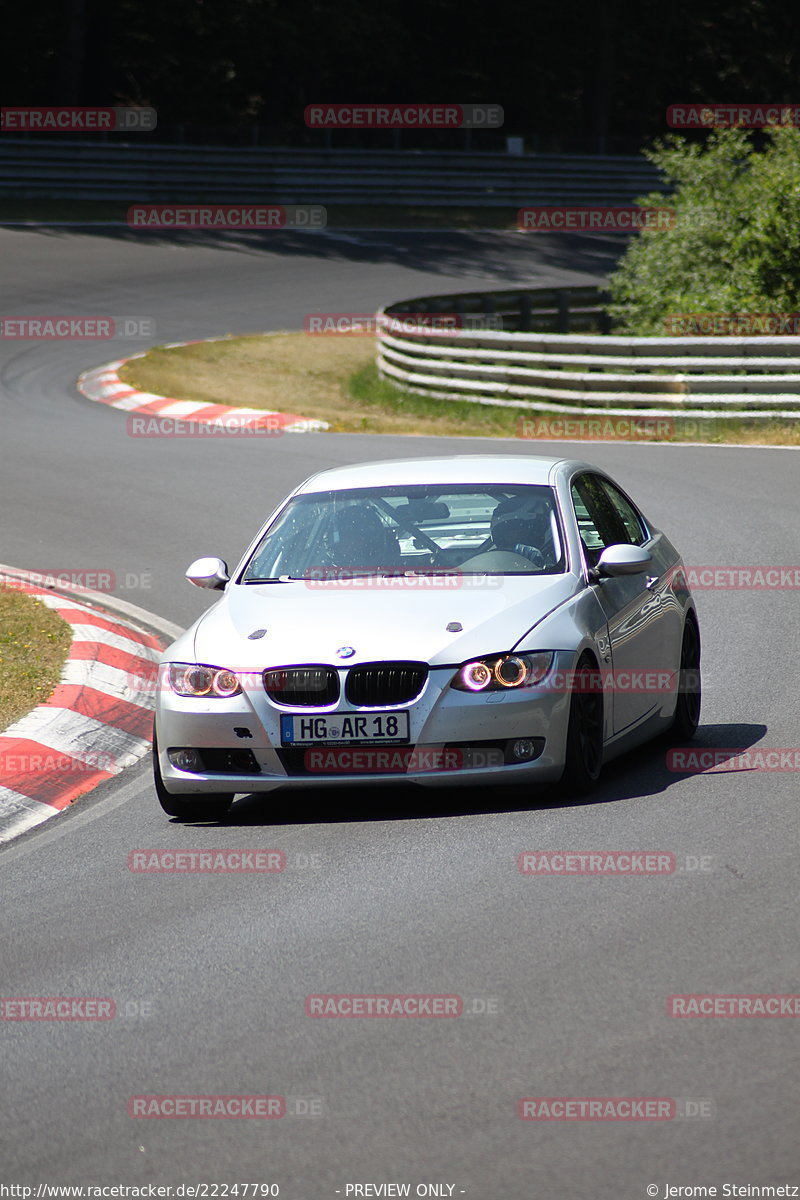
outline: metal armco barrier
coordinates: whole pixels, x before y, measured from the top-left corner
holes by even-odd
[[[604,335],[603,292],[589,287],[423,297],[388,306],[379,314],[386,319],[379,330],[377,360],[380,375],[407,390],[433,397],[537,411],[556,411],[571,415],[668,416],[800,419],[800,337],[625,337]],[[462,314],[461,321],[440,320],[438,328],[401,321],[403,313]]]
[[[38,137],[0,139],[0,197],[112,200],[135,202],[247,201],[363,205],[520,206],[552,203],[622,205],[663,186],[657,169],[642,156],[542,155],[510,155],[499,152],[308,149],[253,147],[206,147],[151,143],[143,133],[139,142],[92,142]]]

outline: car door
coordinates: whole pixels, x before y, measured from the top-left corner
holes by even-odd
[[[674,669],[671,632],[667,631],[661,594],[666,584],[655,565],[651,571],[633,575],[603,578],[591,584],[608,620],[610,660],[601,664],[605,671],[613,667],[613,682],[607,682],[606,696],[612,698],[614,736],[625,732],[658,710],[664,701],[669,671]],[[617,544],[639,545],[651,550],[651,534],[641,514],[616,486],[598,474],[584,472],[574,478],[571,485],[572,500],[588,567],[595,567],[604,548]]]

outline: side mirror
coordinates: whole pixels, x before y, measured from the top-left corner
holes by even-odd
[[[637,546],[622,544],[616,544],[605,548],[600,557],[594,572],[595,578],[624,576],[642,573],[652,566],[653,562],[651,554],[646,550]]]
[[[196,560],[189,566],[185,574],[187,579],[196,586],[214,590],[223,590],[230,579],[227,565],[224,560],[216,557],[204,557]]]

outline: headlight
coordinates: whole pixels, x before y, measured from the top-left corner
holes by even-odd
[[[539,652],[531,654],[502,654],[471,661],[461,666],[451,682],[451,686],[458,690],[473,692],[495,691],[534,686],[542,681],[551,668],[554,657],[554,652]]]
[[[233,672],[227,669],[197,664],[170,663],[168,673],[169,685],[179,696],[190,697],[226,698],[239,694],[242,690],[238,676]]]

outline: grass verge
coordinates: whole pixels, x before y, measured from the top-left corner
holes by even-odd
[[[591,418],[569,418],[562,412],[539,413],[524,409],[490,407],[464,401],[432,399],[399,389],[379,377],[375,364],[375,344],[373,336],[341,335],[316,336],[303,333],[283,333],[233,338],[169,349],[158,348],[128,363],[119,373],[124,382],[141,390],[180,399],[284,411],[327,421],[334,432],[483,437],[520,437],[521,441],[546,441],[541,432],[550,421],[554,439],[569,437],[592,440],[733,442],[757,445],[800,445],[800,421],[740,420],[724,417],[700,421],[679,416],[656,425],[657,435],[608,436],[624,419],[609,417],[600,410]],[[579,428],[564,430],[565,419]]]
[[[70,625],[36,598],[0,583],[0,732],[48,698],[59,682],[63,666],[69,652],[72,638]]]

